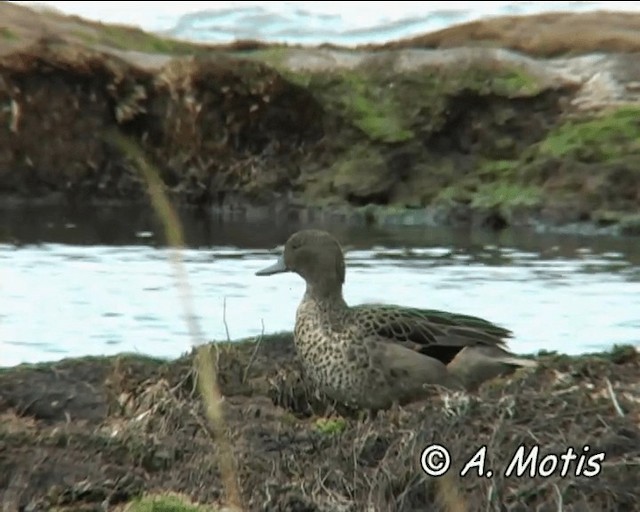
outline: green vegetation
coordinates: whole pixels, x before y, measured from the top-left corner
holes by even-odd
[[[584,181],[577,173],[591,172],[593,176],[601,176],[601,187],[607,187],[607,164],[620,169],[628,169],[632,164],[625,160],[629,155],[640,152],[640,107],[622,107],[591,118],[564,121],[545,135],[544,139],[521,151],[518,159],[508,160],[484,160],[464,176],[438,193],[437,202],[462,202],[474,208],[491,209],[507,209],[518,206],[533,207],[542,204],[545,197],[543,189],[549,165],[555,167],[561,164],[548,164],[551,158],[562,158],[564,179],[555,181],[556,198],[575,190],[575,183]],[[594,221],[602,225],[620,224],[621,230],[627,233],[635,233],[637,221],[624,213],[608,208],[592,211]],[[597,194],[609,194],[603,190]],[[597,169],[587,165],[598,165]]]
[[[471,206],[481,208],[489,209],[504,206],[535,206],[541,202],[542,192],[538,187],[532,186],[522,186],[514,184],[501,183],[491,184],[481,185],[477,190],[471,201]]]
[[[9,41],[15,41],[19,39],[19,37],[12,31],[9,28],[5,27],[0,27],[0,39],[3,39]]]
[[[510,96],[535,95],[542,89],[539,81],[522,69],[491,61],[452,65],[434,72],[432,67],[396,72],[392,58],[382,57],[351,68],[304,70],[293,69],[288,63],[288,56],[293,62],[301,57],[295,54],[300,50],[283,47],[274,47],[248,52],[233,52],[234,56],[260,61],[276,68],[289,80],[309,90],[328,111],[348,120],[372,141],[392,144],[411,140],[421,131],[436,129],[445,121],[448,98],[463,90],[474,91],[480,94],[496,94]]]
[[[479,165],[476,170],[458,182],[443,189],[436,198],[440,201],[457,201],[469,204],[475,208],[488,209],[521,206],[535,206],[541,203],[542,197],[542,191],[538,186],[519,183],[516,173],[521,162],[514,160],[488,160]]]
[[[154,34],[144,32],[140,30],[132,28],[114,25],[102,25],[100,33],[101,38],[105,43],[120,49],[135,50],[150,53],[173,54],[190,54],[196,52],[198,48],[196,45],[158,36]]]
[[[394,86],[393,82],[385,83],[385,81],[377,83],[355,73],[347,73],[344,77],[344,87],[350,93],[343,95],[345,109],[354,121],[354,124],[364,131],[371,139],[386,142],[398,142],[407,140],[413,137],[414,133],[406,125],[402,115],[404,109],[400,98],[391,91],[386,91]]]
[[[498,92],[501,91],[509,96],[524,95],[531,95],[539,93],[541,89],[540,83],[536,78],[525,71],[525,70],[513,68],[513,69],[506,68],[499,71],[493,79],[493,85]]]
[[[539,150],[541,154],[557,157],[572,157],[585,162],[600,162],[607,161],[620,156],[640,151],[640,107],[622,107],[595,118],[584,120],[569,120],[552,130],[540,145]]]
[[[209,506],[193,504],[188,498],[175,494],[169,494],[167,495],[150,495],[130,503],[124,510],[127,512],[214,512],[218,509]]]
[[[328,418],[319,418],[315,423],[315,427],[317,431],[327,435],[333,435],[338,434],[344,431],[346,427],[346,421],[342,418],[326,419]]]
[[[632,236],[640,236],[640,214],[626,214],[620,221],[620,229],[622,234]]]
[[[406,97],[406,88],[396,83],[392,77],[376,73],[370,73],[365,70],[350,70],[337,73],[302,74],[294,78],[296,84],[305,84],[329,111],[347,119],[356,127],[366,134],[369,139],[376,142],[393,143],[405,141],[413,137],[414,133],[411,127],[412,119],[407,111],[408,107],[413,107]]]
[[[141,364],[160,365],[168,363],[166,359],[133,353],[124,352],[116,356],[88,356],[76,358],[75,361],[88,362],[93,362],[98,363],[104,361],[114,362],[119,360],[120,362],[128,364]],[[21,371],[28,372],[34,369],[50,367],[52,363],[43,362],[41,363],[25,363],[12,367],[0,367],[0,375],[9,372]]]
[[[505,180],[503,179],[514,177],[516,170],[521,163],[517,160],[489,160],[482,162],[478,169],[478,174],[482,179],[497,180]]]
[[[381,192],[391,185],[392,179],[387,174],[385,161],[375,147],[360,145],[348,150],[328,169],[328,175],[333,177],[332,184],[334,189],[343,196],[357,196],[361,197]]]
[[[76,38],[89,45],[102,45],[122,50],[130,50],[153,54],[186,55],[204,53],[207,49],[198,45],[163,37],[134,28],[125,26],[96,24],[93,30],[82,27],[71,32]]]
[[[278,46],[275,42],[273,46],[252,50],[237,50],[225,52],[228,57],[245,58],[249,60],[254,60],[275,68],[293,82],[299,85],[304,85],[305,76],[308,79],[310,75],[303,73],[296,73],[288,70],[286,64],[287,57],[296,49],[291,49],[285,46]]]
[[[436,157],[423,164],[417,162],[410,168],[402,170],[402,181],[398,179],[397,170],[387,159],[387,149],[417,141],[441,130],[449,120],[453,99],[458,95],[536,95],[541,89],[540,82],[523,70],[492,61],[486,61],[458,66],[449,66],[434,73],[431,66],[396,73],[393,60],[383,56],[349,69],[294,70],[288,62],[297,60],[296,50],[281,47],[242,53],[247,57],[273,65],[288,79],[306,89],[317,99],[329,116],[344,120],[365,135],[366,139],[336,152],[326,166],[326,171],[308,181],[306,193],[311,198],[337,196],[351,203],[377,201],[419,207],[426,205],[441,192],[442,197],[462,196],[462,200],[473,205],[497,205],[504,201],[515,204],[536,204],[539,190],[512,185],[519,162],[515,160],[492,160],[484,162],[472,176],[456,183],[448,190],[442,190],[457,172],[456,167],[450,160]],[[514,138],[506,136],[492,143],[498,150],[504,146],[504,153],[513,152]],[[480,185],[496,181],[510,183],[495,191]],[[514,115],[508,113],[507,118],[496,122],[506,126]]]

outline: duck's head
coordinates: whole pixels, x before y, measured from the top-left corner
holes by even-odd
[[[257,272],[257,276],[266,276],[284,272],[294,272],[300,275],[310,285],[314,287],[320,286],[324,288],[339,287],[344,283],[345,275],[345,265],[343,251],[337,240],[331,235],[325,231],[309,229],[297,232],[292,235],[285,244],[283,253],[274,264]]]

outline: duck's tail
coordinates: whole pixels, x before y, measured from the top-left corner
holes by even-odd
[[[479,345],[464,347],[447,366],[449,372],[462,382],[467,390],[473,390],[488,380],[511,373],[519,367],[535,368],[538,364],[535,360],[518,357],[502,348],[495,346],[483,346]]]

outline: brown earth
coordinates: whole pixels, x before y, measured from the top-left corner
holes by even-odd
[[[203,46],[165,39],[131,28],[106,25],[2,3],[0,12],[0,195],[4,200],[81,202],[146,201],[146,188],[132,159],[113,144],[113,133],[124,134],[140,145],[159,172],[165,187],[178,203],[226,213],[303,216],[311,209],[327,210],[368,208],[363,220],[373,223],[406,211],[423,222],[501,227],[542,222],[554,224],[585,222],[639,233],[640,173],[640,53],[616,53],[537,59],[476,44],[503,34],[496,44],[522,50],[545,25],[546,15],[515,20],[490,20],[457,27],[410,42],[358,51],[330,48],[295,48],[247,42],[224,46]],[[612,44],[623,36],[588,42],[559,36],[577,23],[594,23],[591,15],[553,15],[558,38],[575,43],[566,53],[598,50],[628,52],[633,46]],[[610,13],[600,16],[601,25],[636,38],[633,26],[640,25],[640,16]],[[550,44],[543,42],[528,52],[542,56]],[[485,47],[448,48],[468,44]],[[424,50],[434,45],[448,49]]]
[[[275,335],[255,342],[213,345],[220,385],[225,398],[224,407],[245,509],[293,511],[530,510],[599,511],[640,510],[640,490],[637,485],[640,448],[640,354],[633,347],[581,358],[541,355],[539,368],[486,384],[474,395],[432,393],[425,401],[372,418],[357,417],[344,410],[345,419],[322,424],[317,415],[328,415],[332,409],[302,385],[290,335]],[[191,356],[168,362],[131,356],[112,358],[87,358],[0,370],[0,500],[5,510],[111,510],[145,492],[181,492],[200,502],[224,503],[215,446],[194,386]],[[549,477],[504,477],[504,472],[521,443],[529,449],[540,446],[538,462],[549,453],[562,454],[571,446],[578,454],[606,452],[600,473],[596,477],[576,476],[575,461],[565,478],[557,470]],[[442,478],[428,478],[419,467],[420,450],[434,442],[444,444],[451,452],[454,470]],[[475,469],[463,479],[456,474],[482,445],[487,445],[487,467],[495,470],[492,478],[478,476]]]
[[[361,48],[389,49],[410,48],[445,48],[477,45],[510,49],[541,57],[551,57],[570,54],[585,54],[595,52],[627,52],[632,53],[640,51],[640,16],[634,13],[597,11],[589,13],[550,13],[526,16],[508,16],[492,18],[461,24],[431,33],[381,45],[368,45]]]
[[[409,48],[445,48],[481,45],[487,47],[510,49],[541,57],[598,52],[627,52],[632,53],[640,51],[640,15],[635,13],[599,11],[588,13],[552,13],[535,15],[494,17],[462,24],[423,35],[382,44],[360,45],[359,50],[379,50]],[[52,36],[80,44],[90,42],[112,48],[120,46],[124,50],[126,42],[130,46],[149,45],[149,35],[134,27],[107,25],[73,16],[67,16],[51,8],[29,8],[5,2],[0,8],[0,53],[34,42],[43,36]],[[229,44],[203,44],[197,45],[157,38],[152,41],[156,46],[155,51],[168,50],[179,53],[192,53],[195,46],[206,50],[244,50],[265,48],[275,46],[258,41],[240,41]],[[278,46],[299,47],[295,45],[276,45]],[[334,44],[322,46],[337,48]],[[111,31],[105,31],[105,27],[112,27]]]

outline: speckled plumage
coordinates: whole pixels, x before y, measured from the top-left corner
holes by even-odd
[[[303,230],[291,236],[285,245],[284,253],[277,263],[256,273],[263,276],[288,271],[297,272],[306,282],[306,291],[296,313],[294,340],[307,377],[328,396],[337,401],[361,408],[382,409],[397,403],[406,403],[423,397],[426,385],[438,385],[448,388],[473,388],[483,381],[500,374],[510,366],[534,366],[534,362],[517,358],[504,349],[505,339],[511,336],[510,331],[477,317],[439,311],[387,305],[363,305],[348,307],[341,292],[345,276],[344,256],[339,243],[327,232],[316,230]]]

